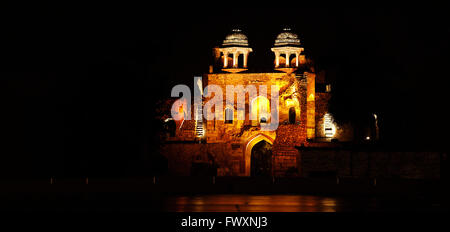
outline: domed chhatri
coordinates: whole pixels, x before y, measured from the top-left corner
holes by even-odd
[[[249,47],[248,37],[239,29],[233,29],[231,33],[227,35],[223,41],[222,46],[215,48],[214,52],[216,61],[221,59],[222,71],[234,73],[248,70],[247,69],[248,54],[252,52],[252,48]],[[290,28],[284,28],[280,34],[276,37],[274,45],[271,50],[275,53],[274,65],[276,70],[290,73],[294,71],[306,62],[305,57],[303,53],[304,49],[301,45],[300,40],[298,35],[292,32]]]
[[[231,34],[227,35],[224,41],[223,42],[222,46],[226,47],[229,46],[239,46],[248,47],[248,39],[246,35],[242,33],[240,29],[233,29]]]
[[[275,47],[282,46],[300,46],[300,39],[299,39],[297,34],[293,33],[290,28],[285,28],[277,37],[274,45]]]
[[[248,55],[253,51],[249,46],[248,39],[246,35],[242,33],[240,29],[233,29],[231,34],[227,35],[220,48],[218,48],[218,54],[221,54],[222,62],[223,66],[222,70],[228,72],[241,72],[247,70],[247,63]]]
[[[271,50],[275,53],[275,69],[286,72],[291,72],[295,69],[300,65],[305,63],[305,56],[301,53],[305,50],[300,46],[300,40],[297,34],[293,33],[290,28],[285,28],[277,37],[275,41],[274,46]]]

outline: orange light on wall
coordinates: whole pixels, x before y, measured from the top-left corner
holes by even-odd
[[[307,129],[307,139],[311,139],[315,138],[315,74],[311,73],[305,73],[307,81],[307,121],[306,125]]]
[[[323,125],[324,129],[324,133],[327,138],[331,138],[335,136],[336,132],[336,128],[334,124],[332,116],[328,113],[327,112],[324,116],[324,123]]]
[[[286,107],[289,108],[295,106],[295,104],[294,100],[290,99],[287,99],[285,102]]]
[[[250,120],[255,120],[259,123],[262,119],[263,120],[267,123],[269,122],[270,114],[270,104],[269,100],[265,97],[261,96],[259,96],[252,100],[251,105],[251,113]]]

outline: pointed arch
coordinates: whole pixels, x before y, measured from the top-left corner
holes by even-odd
[[[245,171],[245,176],[250,176],[251,166],[251,154],[253,146],[262,141],[263,140],[273,145],[276,135],[275,133],[266,134],[262,133],[253,136],[248,139],[244,148]]]

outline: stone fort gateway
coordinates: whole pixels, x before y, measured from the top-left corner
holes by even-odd
[[[329,111],[329,102],[332,92],[332,87],[324,72],[317,69],[312,60],[307,57],[298,35],[287,27],[277,35],[271,50],[274,56],[272,69],[261,71],[262,67],[252,67],[247,64],[253,50],[249,44],[247,36],[240,30],[236,29],[226,36],[221,45],[213,48],[213,63],[206,74],[194,81],[194,91],[199,91],[200,95],[191,99],[178,96],[171,104],[172,113],[162,119],[166,130],[160,152],[167,158],[169,173],[175,175],[260,176],[296,176],[307,177],[321,173],[325,174],[347,176],[405,176],[422,177],[439,175],[439,171],[430,163],[425,163],[430,170],[418,169],[416,164],[409,162],[406,154],[396,154],[385,152],[350,151],[343,145],[362,138],[368,143],[375,143],[379,138],[377,115],[373,114],[371,124],[357,130],[362,131],[355,134],[355,127],[350,123],[336,123]],[[254,87],[258,93],[267,92],[256,96],[246,91],[235,91],[229,94],[229,86]],[[221,89],[223,97],[219,98],[203,91],[204,86],[215,86]],[[420,159],[432,161],[438,159],[439,154],[422,154]],[[275,123],[273,108],[277,111],[277,126],[272,130],[265,130],[264,126]],[[405,167],[389,169],[392,164],[405,161]],[[205,104],[214,103],[212,110],[205,112]],[[274,86],[278,90],[275,102],[272,98]],[[267,87],[264,91],[261,86]]]

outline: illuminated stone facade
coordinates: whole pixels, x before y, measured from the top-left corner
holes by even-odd
[[[331,95],[329,84],[325,91],[316,92],[316,85],[326,86],[324,75],[317,75],[311,61],[307,60],[297,35],[285,28],[277,38],[272,49],[274,53],[274,65],[271,72],[254,72],[246,66],[249,55],[252,51],[250,47],[246,36],[239,30],[234,30],[224,41],[220,47],[214,48],[214,64],[210,69],[210,73],[204,74],[202,86],[214,85],[221,87],[223,92],[222,109],[215,109],[214,114],[223,114],[223,120],[216,119],[188,120],[179,120],[174,123],[176,131],[166,139],[170,142],[165,144],[163,150],[169,161],[169,168],[174,174],[183,175],[195,174],[194,168],[203,165],[219,176],[251,176],[256,174],[252,154],[256,156],[252,150],[258,144],[263,141],[271,146],[270,169],[270,175],[280,176],[293,175],[301,175],[301,155],[296,147],[313,147],[336,146],[331,140],[335,138],[336,127],[328,111],[328,101]],[[271,86],[277,86],[279,90],[279,127],[274,131],[261,131],[261,123],[271,123],[271,115],[265,115],[256,109],[262,108],[270,110]],[[234,102],[228,102],[225,96],[229,90],[226,86],[241,86],[246,87],[254,84],[259,94],[259,86],[263,85],[268,87],[267,97],[258,97],[250,99],[249,94],[242,91],[237,93]],[[203,97],[203,103],[213,101],[213,97]],[[333,125],[334,132],[325,126],[325,114],[327,119],[327,125]],[[237,104],[238,98],[245,98],[244,105]],[[192,114],[195,115],[196,110],[192,109]],[[237,115],[243,111],[246,115]],[[250,117],[254,114],[255,118]]]

